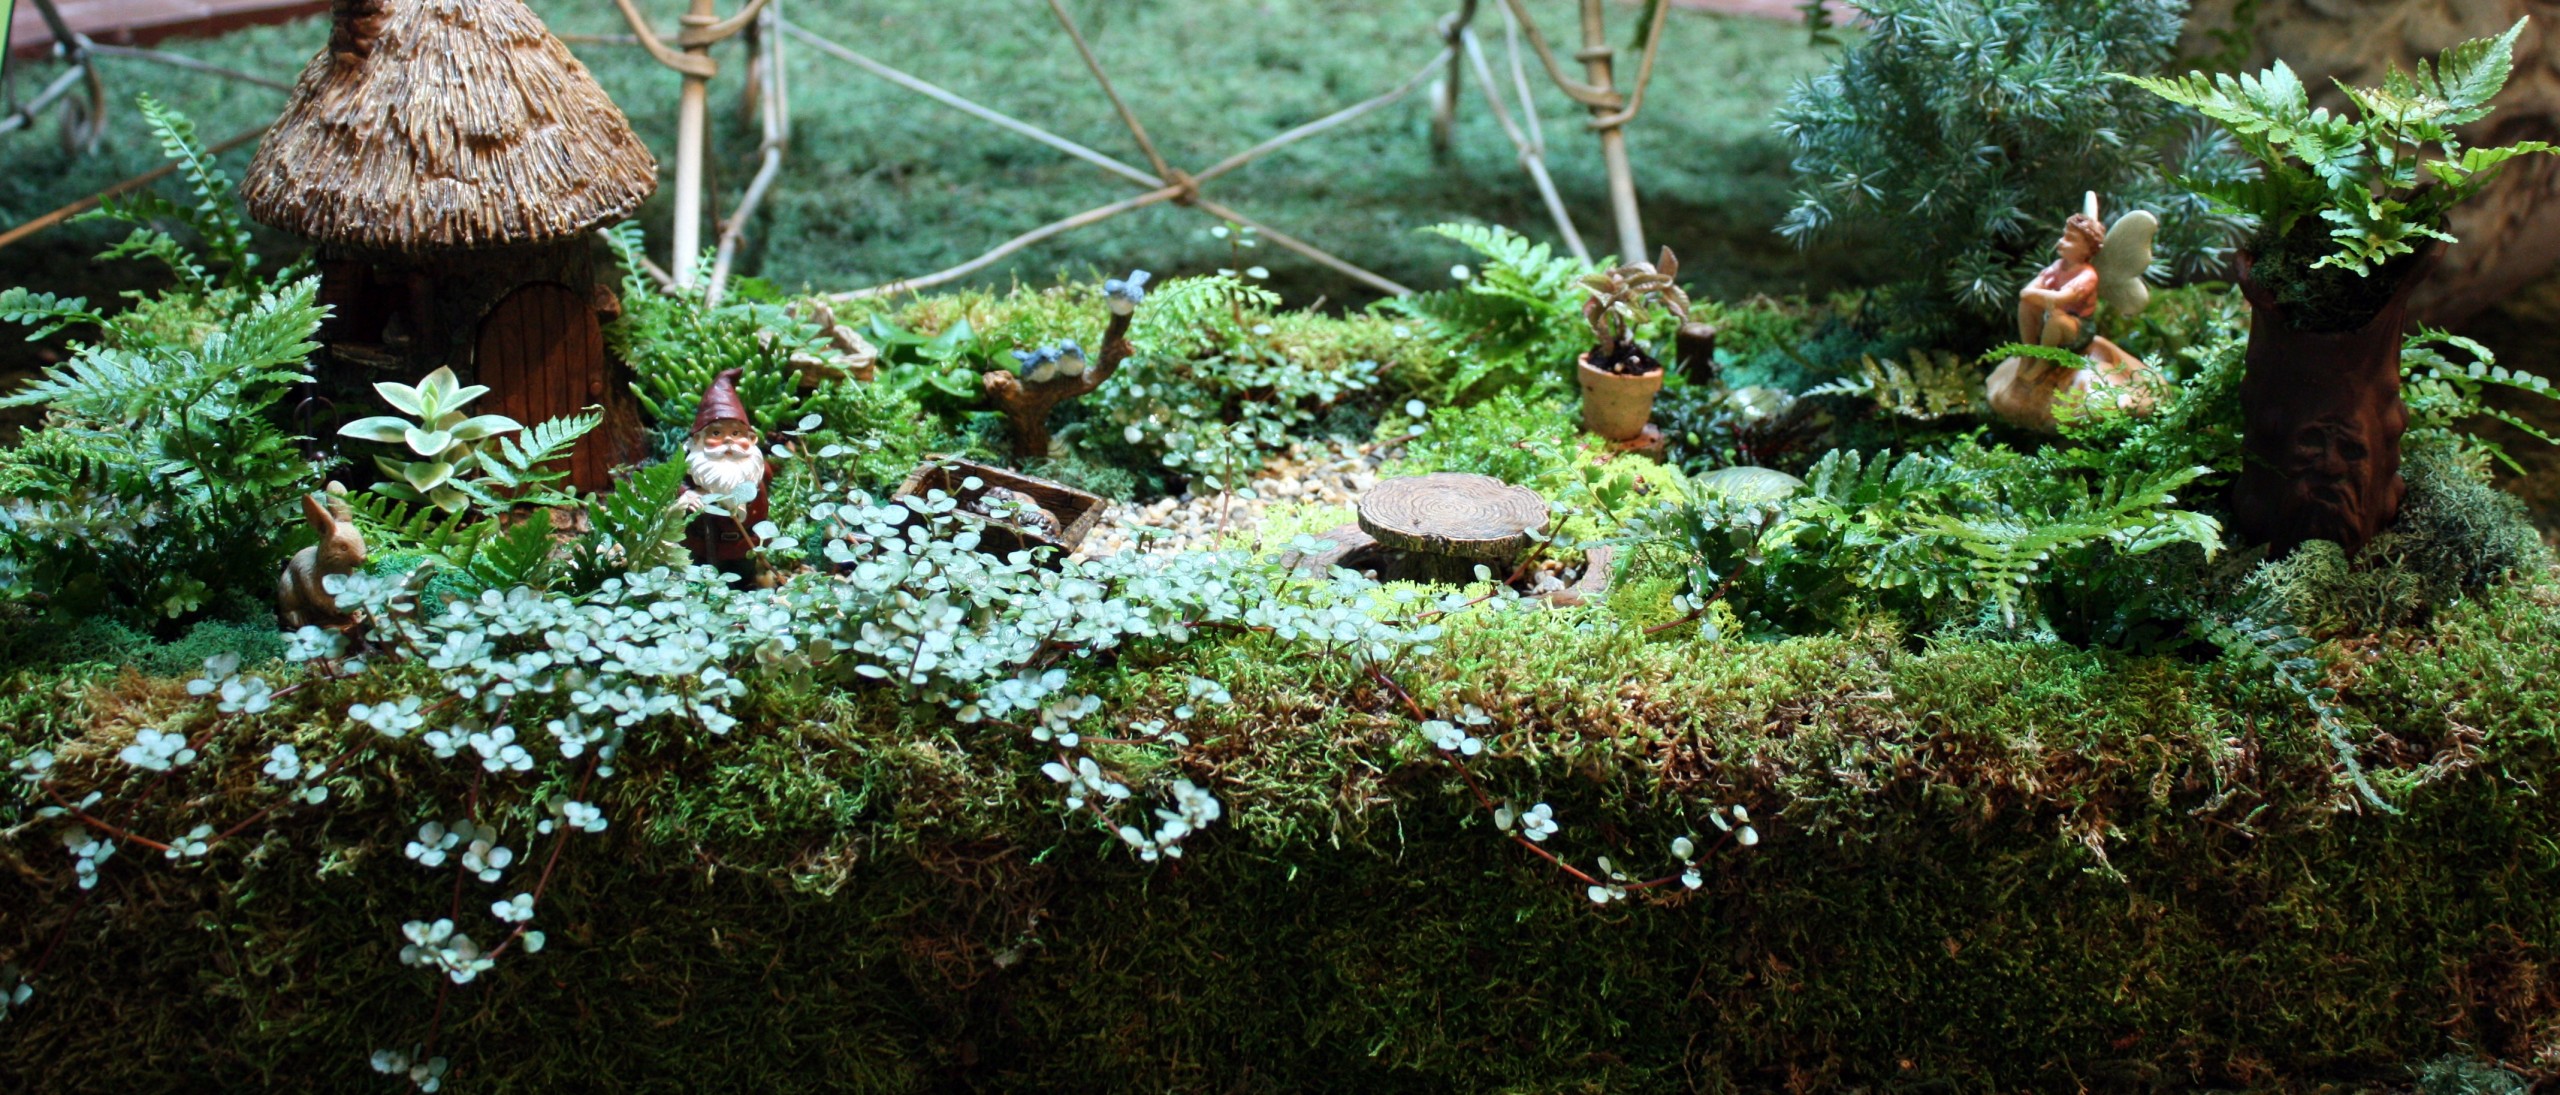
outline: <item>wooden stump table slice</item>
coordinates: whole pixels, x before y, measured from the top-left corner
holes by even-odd
[[[1442,580],[1470,581],[1475,564],[1489,564],[1499,573],[1532,547],[1531,533],[1544,532],[1549,522],[1548,504],[1536,493],[1481,474],[1436,473],[1385,480],[1358,499],[1358,526],[1383,546],[1445,563],[1431,567]]]

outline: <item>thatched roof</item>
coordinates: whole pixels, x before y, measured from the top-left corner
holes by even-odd
[[[324,242],[397,252],[561,240],[633,211],[656,187],[655,160],[586,69],[520,0],[337,0],[332,40],[303,73],[284,112],[262,141],[241,190],[248,213],[263,223]]]

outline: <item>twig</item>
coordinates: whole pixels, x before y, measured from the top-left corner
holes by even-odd
[[[991,370],[981,375],[983,390],[1006,418],[1013,431],[1015,457],[1020,460],[1047,457],[1052,443],[1046,420],[1057,403],[1090,393],[1102,386],[1133,351],[1126,338],[1133,317],[1115,312],[1107,323],[1098,357],[1080,375],[1035,382],[1007,370]]]
[[[868,288],[830,295],[830,300],[847,301],[911,292],[956,280],[985,267],[1010,254],[1065,232],[1140,208],[1176,198],[1185,192],[1181,186],[1168,186],[1150,192],[1095,208],[1019,235],[970,261],[932,274],[897,280]]]
[[[0,248],[4,248],[98,206],[107,200],[147,185],[175,172],[178,164],[168,163],[42,215],[0,234]],[[269,126],[262,124],[211,146],[206,152],[207,157],[219,155],[258,138]]]
[[[170,850],[171,845],[134,834],[89,813],[63,796],[56,786],[48,780],[43,786],[47,794],[74,818],[119,840],[133,843],[164,852]]]
[[[1087,66],[1160,179],[1178,181],[1177,176],[1153,144],[1144,127],[1116,90],[1106,72],[1074,21],[1059,0],[1047,0],[1048,6],[1061,26],[1065,29]]]
[[[1334,256],[1301,240],[1272,228],[1205,197],[1198,197],[1193,200],[1196,207],[1213,216],[1255,229],[1260,236],[1362,283],[1394,296],[1411,296],[1414,290]]]
[[[781,29],[821,52],[916,93],[1079,158],[1145,187],[1161,187],[1168,181],[1092,149],[969,100],[819,36],[796,23],[785,21]]]
[[[149,48],[93,43],[88,44],[89,52],[99,55],[137,59],[203,73],[279,91],[290,91],[293,86],[289,83],[217,65],[184,55]]]
[[[1465,51],[1492,112],[1498,123],[1515,145],[1518,161],[1531,178],[1568,248],[1578,261],[1588,264],[1593,261],[1586,245],[1563,203],[1544,162],[1542,140],[1535,135],[1535,115],[1523,91],[1524,110],[1530,120],[1531,133],[1524,133],[1506,109],[1476,36],[1470,31],[1463,36]]]
[[[1282,147],[1357,119],[1400,100],[1409,95],[1430,79],[1438,67],[1457,60],[1455,49],[1445,49],[1402,84],[1383,94],[1321,118],[1290,129],[1216,163],[1193,176],[1193,183],[1205,183]]]

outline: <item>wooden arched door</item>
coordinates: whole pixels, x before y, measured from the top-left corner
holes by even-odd
[[[521,286],[502,299],[483,319],[476,344],[475,381],[492,389],[474,411],[507,415],[529,428],[546,419],[574,414],[587,406],[608,404],[608,364],[601,328],[589,297],[557,283],[537,282]],[[571,482],[582,491],[609,490],[613,454],[609,424],[587,434],[570,457]]]

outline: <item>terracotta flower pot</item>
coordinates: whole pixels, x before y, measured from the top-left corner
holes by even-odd
[[[1583,398],[1582,421],[1587,430],[1613,442],[1623,442],[1636,438],[1648,423],[1654,400],[1664,381],[1664,370],[1658,367],[1649,373],[1630,376],[1605,371],[1591,366],[1587,352],[1577,359],[1578,378]]]
[[[2405,489],[2400,470],[2401,440],[2408,419],[2400,388],[2401,347],[2409,298],[2435,263],[2433,248],[2388,274],[2400,280],[2378,312],[2358,329],[2331,332],[2307,331],[2293,327],[2269,290],[2251,277],[2251,255],[2242,254],[2239,283],[2252,307],[2252,326],[2239,393],[2243,412],[2245,462],[2232,493],[2235,528],[2248,540],[2266,543],[2279,558],[2311,538],[2335,541],[2351,556],[2394,521]]]

